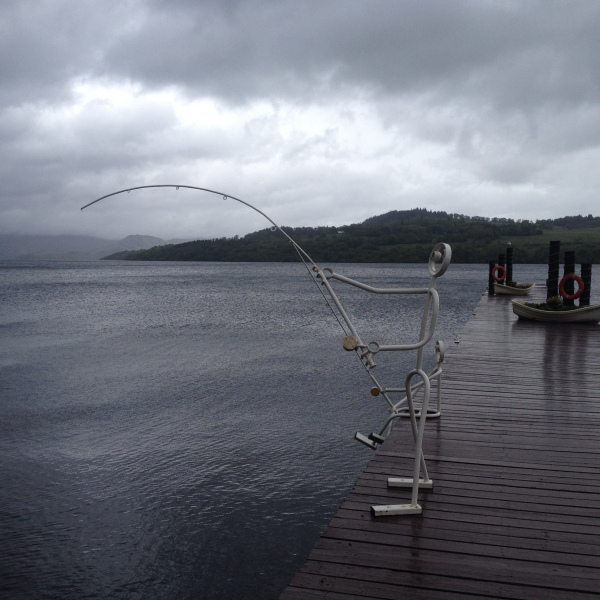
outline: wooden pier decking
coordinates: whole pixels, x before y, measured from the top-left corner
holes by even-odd
[[[562,325],[518,320],[511,310],[510,297],[484,295],[461,334],[459,343],[448,349],[444,366],[442,417],[427,423],[423,448],[435,490],[419,492],[423,515],[372,518],[370,508],[374,504],[396,504],[410,502],[410,490],[387,489],[387,476],[412,476],[413,445],[408,422],[402,420],[377,452],[283,594],[280,600],[401,599],[454,600],[468,598],[571,600],[600,598],[600,326],[593,324]],[[538,302],[545,297],[545,287],[533,291]]]

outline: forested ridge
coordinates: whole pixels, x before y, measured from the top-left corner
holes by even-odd
[[[600,217],[578,215],[551,220],[534,221],[470,216],[416,208],[404,211],[393,211],[367,219],[363,223],[333,227],[282,227],[317,262],[423,262],[436,242],[446,242],[452,246],[454,263],[480,263],[494,260],[510,241],[514,249],[514,261],[520,263],[546,263],[548,258],[548,242],[552,239],[562,240],[562,250],[575,250],[577,262],[600,263]],[[120,252],[104,258],[111,260],[265,262],[285,262],[299,260],[294,247],[280,232],[264,229],[241,237],[209,239],[155,247],[147,250]]]

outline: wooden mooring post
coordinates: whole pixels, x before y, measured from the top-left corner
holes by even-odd
[[[495,266],[495,261],[489,261],[489,268],[488,289],[488,293],[489,295],[493,295],[495,294],[494,283],[495,283],[493,274],[496,264]]]
[[[564,270],[563,275],[564,276],[575,273],[575,251],[566,251],[565,254]],[[570,280],[564,282],[564,289],[565,293],[569,295],[573,295],[575,287],[574,282],[571,278]],[[575,302],[573,298],[569,298],[565,297],[563,300],[563,305],[568,306],[574,306]]]
[[[584,285],[584,289],[582,294],[579,300],[579,306],[590,306],[591,289],[592,267],[592,263],[582,263],[581,266],[581,275]]]
[[[506,268],[505,255],[504,253],[500,253],[498,257],[498,265],[502,267],[504,271],[505,276],[503,280],[497,283],[506,284],[507,280],[506,273]]]
[[[513,281],[513,247],[509,244],[506,249],[506,277],[505,282],[508,283]]]
[[[548,278],[546,283],[547,287],[547,298],[555,297],[559,295],[558,287],[559,283],[560,249],[560,241],[550,241],[548,268]]]

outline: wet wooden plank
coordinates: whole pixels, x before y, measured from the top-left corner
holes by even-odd
[[[374,598],[449,600],[467,597],[529,599],[578,599],[598,597],[600,562],[600,392],[597,380],[600,369],[600,326],[583,324],[566,325],[520,322],[511,311],[510,298],[483,296],[458,341],[448,349],[443,386],[443,416],[427,423],[423,448],[434,484],[434,491],[420,493],[423,515],[373,518],[370,505],[409,502],[410,490],[387,489],[387,476],[411,476],[413,449],[408,422],[400,421],[366,468],[283,595],[282,600],[318,599],[347,600]],[[534,293],[541,300],[546,291],[538,286]]]

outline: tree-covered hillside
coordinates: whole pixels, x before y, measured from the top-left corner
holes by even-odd
[[[316,227],[284,228],[287,233],[316,260],[322,262],[423,262],[436,242],[446,242],[452,246],[454,263],[480,263],[495,259],[509,241],[513,244],[515,263],[546,263],[548,256],[548,243],[552,238],[563,241],[563,250],[575,250],[577,262],[599,262],[600,250],[600,217],[586,216],[566,217],[554,220],[536,221],[489,218],[429,211],[425,209],[414,209],[407,211],[393,211],[368,219],[362,223],[337,227]],[[265,229],[242,237],[211,239],[157,247],[147,250],[113,254],[106,259],[191,261],[274,262],[294,261],[298,258],[293,246],[281,233]]]

